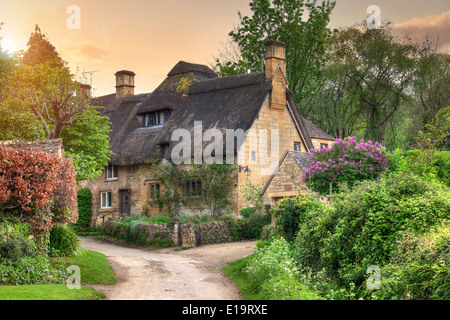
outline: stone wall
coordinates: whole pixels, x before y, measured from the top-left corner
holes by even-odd
[[[108,220],[105,224],[105,234],[126,239],[139,239],[140,242],[150,243],[154,239],[172,241],[176,246],[189,247],[193,247],[204,244],[209,244],[230,242],[231,238],[227,223],[214,221],[199,224],[187,223],[181,223],[177,222],[173,224],[151,224],[143,222],[133,222],[127,231],[125,227],[113,220]]]

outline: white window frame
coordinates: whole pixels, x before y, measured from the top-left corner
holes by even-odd
[[[118,179],[118,166],[116,165],[108,165],[106,171],[106,179],[109,180],[114,180]],[[115,173],[117,174],[115,177]]]
[[[110,191],[105,191],[100,193],[100,205],[101,209],[108,209],[112,207],[111,205],[112,201],[112,192]],[[109,197],[108,195],[109,193]],[[109,204],[108,202],[109,200]]]

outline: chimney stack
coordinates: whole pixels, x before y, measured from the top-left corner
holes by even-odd
[[[91,86],[87,84],[80,84],[79,90],[78,93],[79,96],[87,98],[90,98],[90,94]]]
[[[135,73],[131,71],[126,70],[122,70],[115,73],[116,79],[116,98],[120,98],[124,97],[128,95],[134,95],[134,79]]]
[[[270,94],[270,107],[277,109],[284,109],[286,106],[286,89],[287,85],[286,72],[286,49],[287,45],[283,42],[276,40],[268,40],[264,42],[266,52],[265,53],[265,68],[266,78],[272,80],[273,88]]]

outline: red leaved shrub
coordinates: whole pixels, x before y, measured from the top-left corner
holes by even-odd
[[[70,221],[76,221],[77,217],[76,188],[75,172],[72,164],[69,159],[61,159],[57,155],[44,152],[10,148],[0,145],[0,211],[7,212],[18,220],[32,222],[36,231],[50,230],[53,222],[63,223]]]

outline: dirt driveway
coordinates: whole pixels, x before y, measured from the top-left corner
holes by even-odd
[[[107,300],[236,300],[240,299],[237,289],[231,281],[224,276],[221,267],[232,261],[248,256],[254,252],[255,241],[241,242],[200,246],[186,250],[176,251],[172,249],[150,250],[129,248],[108,243],[89,237],[82,237],[81,247],[105,254],[118,276],[118,281],[114,286],[96,285],[92,287],[104,292]]]

